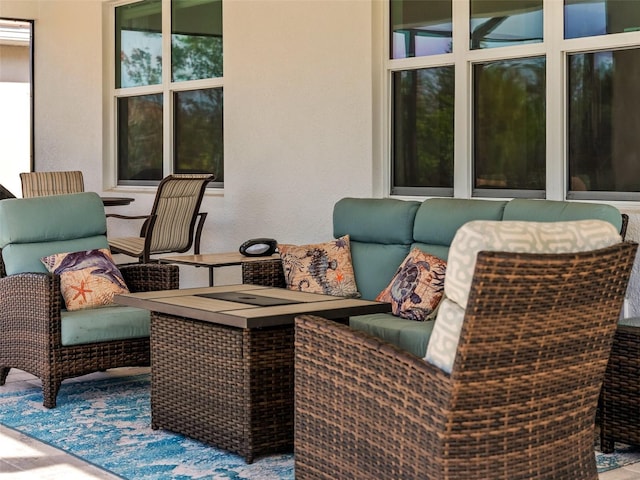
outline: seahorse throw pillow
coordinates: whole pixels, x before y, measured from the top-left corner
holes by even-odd
[[[287,287],[292,290],[346,297],[359,297],[352,264],[349,236],[347,235],[326,243],[303,245],[278,244],[278,249],[282,261]]]
[[[419,248],[414,248],[403,261],[390,283],[376,298],[377,301],[388,302],[392,304],[392,311],[394,315],[411,320],[423,321],[433,318],[444,293],[444,282],[446,270],[446,262],[432,255],[422,252]]]
[[[129,292],[121,273],[113,261],[110,251],[106,249],[96,249],[92,250],[54,254],[40,259],[50,272],[60,275],[61,290],[67,310],[71,311],[111,304],[116,294]]]

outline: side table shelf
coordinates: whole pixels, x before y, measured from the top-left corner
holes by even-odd
[[[208,268],[209,272],[209,286],[214,286],[214,268],[230,266],[241,265],[243,269],[243,283],[251,283],[269,286],[283,286],[284,278],[280,272],[279,277],[273,280],[272,275],[278,277],[278,269],[282,271],[279,254],[261,257],[251,257],[245,256],[237,252],[231,252],[229,253],[218,253],[187,255],[171,256],[163,257],[158,259],[160,263],[169,263]],[[278,285],[273,285],[272,282],[278,282]],[[268,283],[258,283],[258,281],[266,282]]]

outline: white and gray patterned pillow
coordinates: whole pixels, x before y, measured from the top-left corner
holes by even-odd
[[[497,251],[531,253],[565,253],[594,250],[612,245],[621,241],[621,236],[612,224],[601,220],[580,220],[560,222],[494,221],[471,221],[462,226],[455,235],[450,248],[444,287],[445,297],[440,306],[424,359],[450,373],[454,362],[478,252],[483,251]]]

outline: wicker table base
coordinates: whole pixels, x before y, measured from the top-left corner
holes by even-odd
[[[239,454],[250,464],[257,455],[293,450],[294,416],[293,400],[294,382],[293,365],[294,351],[293,324],[257,329],[237,328],[153,312],[151,322],[151,345],[152,367],[151,395],[152,429],[161,428],[180,433],[207,443]]]

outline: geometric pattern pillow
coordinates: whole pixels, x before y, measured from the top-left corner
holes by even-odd
[[[399,267],[396,273],[387,287],[376,297],[376,301],[387,302],[391,303],[393,314],[402,318],[419,321],[427,320],[436,310],[443,296],[446,267],[446,262],[415,247],[408,255]]]
[[[335,240],[324,243],[304,245],[277,244],[283,266],[287,288],[299,291],[345,297],[359,297],[352,264],[349,236],[346,235]]]
[[[483,251],[497,251],[527,253],[567,253],[593,250],[606,247],[621,242],[620,235],[613,225],[601,220],[586,220],[554,222],[500,221],[478,221],[467,222],[457,232],[450,246],[445,283],[445,298],[437,313],[435,324],[428,345],[425,359],[450,374],[454,362],[478,252]]]
[[[42,262],[50,272],[60,276],[61,291],[66,305],[66,309],[70,311],[112,304],[114,295],[129,292],[121,273],[113,261],[109,249],[96,249],[86,251],[62,253],[56,254],[41,258]]]

